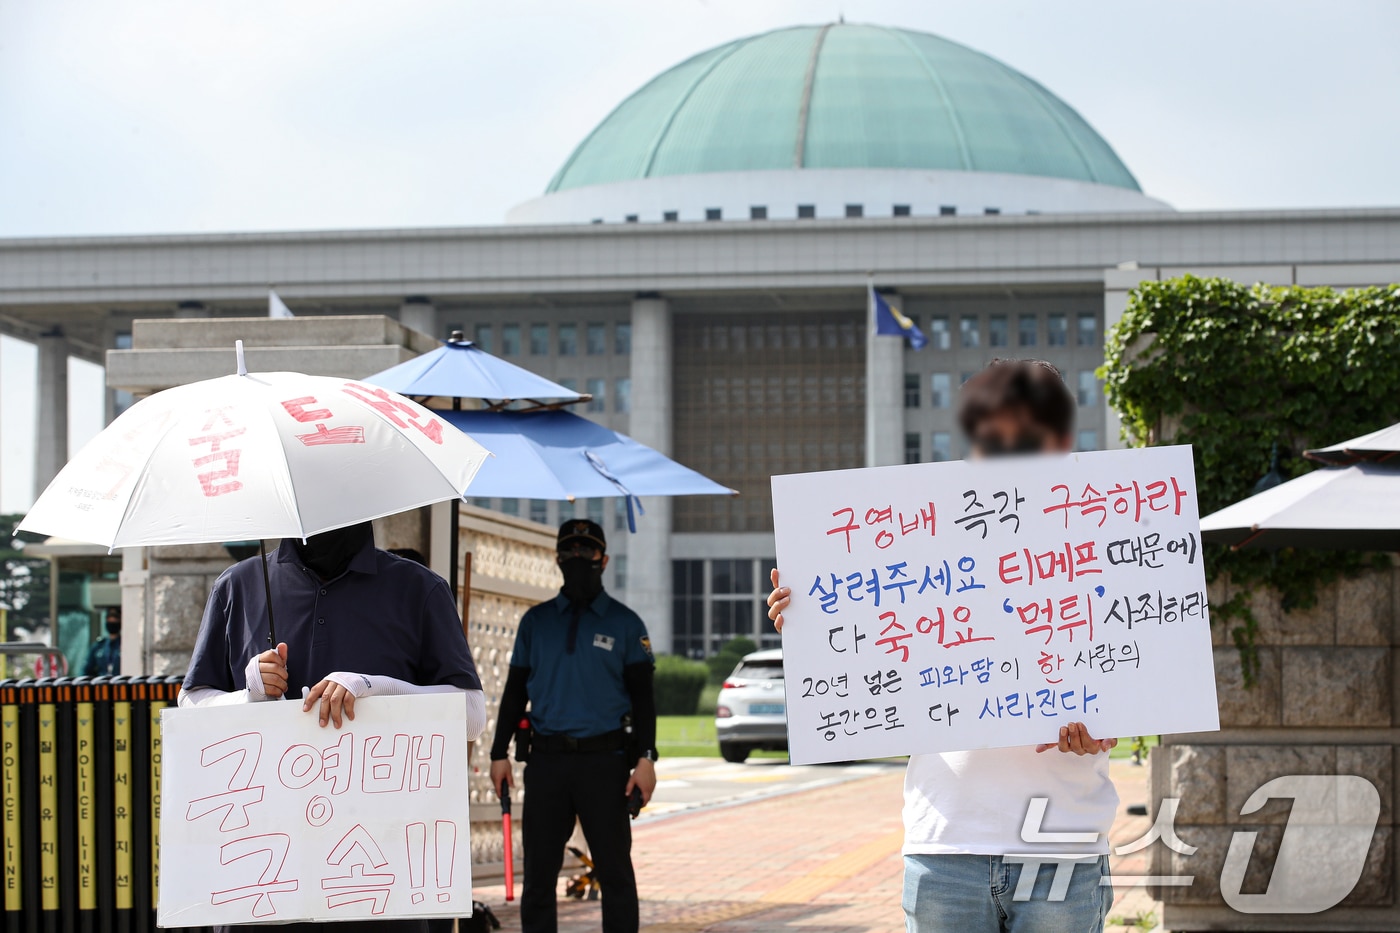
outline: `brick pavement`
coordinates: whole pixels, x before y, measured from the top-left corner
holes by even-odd
[[[895,933],[905,928],[901,909],[902,771],[834,786],[640,823],[634,827],[634,851],[641,901],[642,930],[653,933]],[[1110,839],[1115,846],[1140,838],[1151,823],[1147,817],[1127,815],[1128,805],[1147,802],[1146,769],[1115,761],[1111,770],[1122,802]],[[598,902],[560,901],[560,933],[593,933],[601,928]],[[1161,911],[1141,887],[1116,889],[1111,919]],[[507,931],[520,930],[517,905],[505,905],[503,886],[477,888],[476,897],[491,905]],[[1146,874],[1146,851],[1113,859],[1115,876]]]

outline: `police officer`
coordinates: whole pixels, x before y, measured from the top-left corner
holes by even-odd
[[[608,562],[603,528],[589,520],[568,520],[559,528],[557,561],[565,580],[559,596],[528,609],[521,621],[503,694],[492,750],[491,779],[499,794],[503,784],[514,786],[508,754],[509,743],[528,706],[533,745],[524,779],[527,803],[523,826],[524,862],[521,919],[523,933],[556,933],[556,900],[564,850],[577,818],[588,844],[602,892],[603,933],[636,933],[639,927],[638,899],[631,855],[629,796],[639,790],[643,805],[650,800],[656,781],[654,661],[645,625],[635,613],[603,591],[602,573]]]

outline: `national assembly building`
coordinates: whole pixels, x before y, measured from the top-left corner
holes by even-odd
[[[105,362],[107,351],[131,349],[134,320],[265,316],[271,286],[299,317],[383,314],[437,339],[459,330],[486,350],[593,397],[578,410],[741,492],[739,496],[647,500],[635,534],[629,534],[621,501],[478,500],[474,503],[546,525],[578,513],[605,523],[610,539],[609,585],[646,620],[657,649],[701,658],[737,634],[776,645],[762,606],[775,554],[768,478],[775,474],[961,458],[966,452],[952,415],[959,384],[994,357],[1036,356],[1056,364],[1078,400],[1078,446],[1115,446],[1119,430],[1095,377],[1106,335],[1138,282],[1190,273],[1269,283],[1349,287],[1400,282],[1400,209],[1182,213],[1144,193],[1110,145],[1066,102],[1011,66],[935,35],[881,26],[840,23],[788,28],[737,40],[681,62],[622,100],[529,200],[492,227],[0,240],[0,332],[38,345],[40,406],[36,493],[67,459],[66,432],[53,427],[65,401],[68,358]],[[920,351],[898,337],[872,337],[867,296],[871,284],[929,337]],[[118,383],[109,368],[108,418],[143,386]]]

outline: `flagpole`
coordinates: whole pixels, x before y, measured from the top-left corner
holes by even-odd
[[[868,332],[866,344],[865,375],[865,453],[864,460],[867,467],[878,465],[876,447],[877,433],[876,428],[879,416],[879,407],[877,403],[875,386],[877,363],[876,347],[877,333],[876,307],[872,272],[867,272],[867,306]]]

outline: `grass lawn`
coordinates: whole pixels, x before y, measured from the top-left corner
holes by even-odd
[[[658,716],[658,751],[662,757],[720,757],[713,713],[705,715],[685,716]],[[1132,752],[1132,738],[1123,738],[1110,753],[1112,759],[1125,759],[1130,757]],[[754,751],[752,757],[787,759],[787,752]],[[1148,736],[1145,741],[1149,749],[1159,744],[1156,736]]]
[[[714,717],[712,713],[708,715],[682,716],[659,716],[657,728],[658,752],[663,759],[669,757],[720,757]],[[754,751],[750,757],[787,759],[787,752],[776,752]]]

